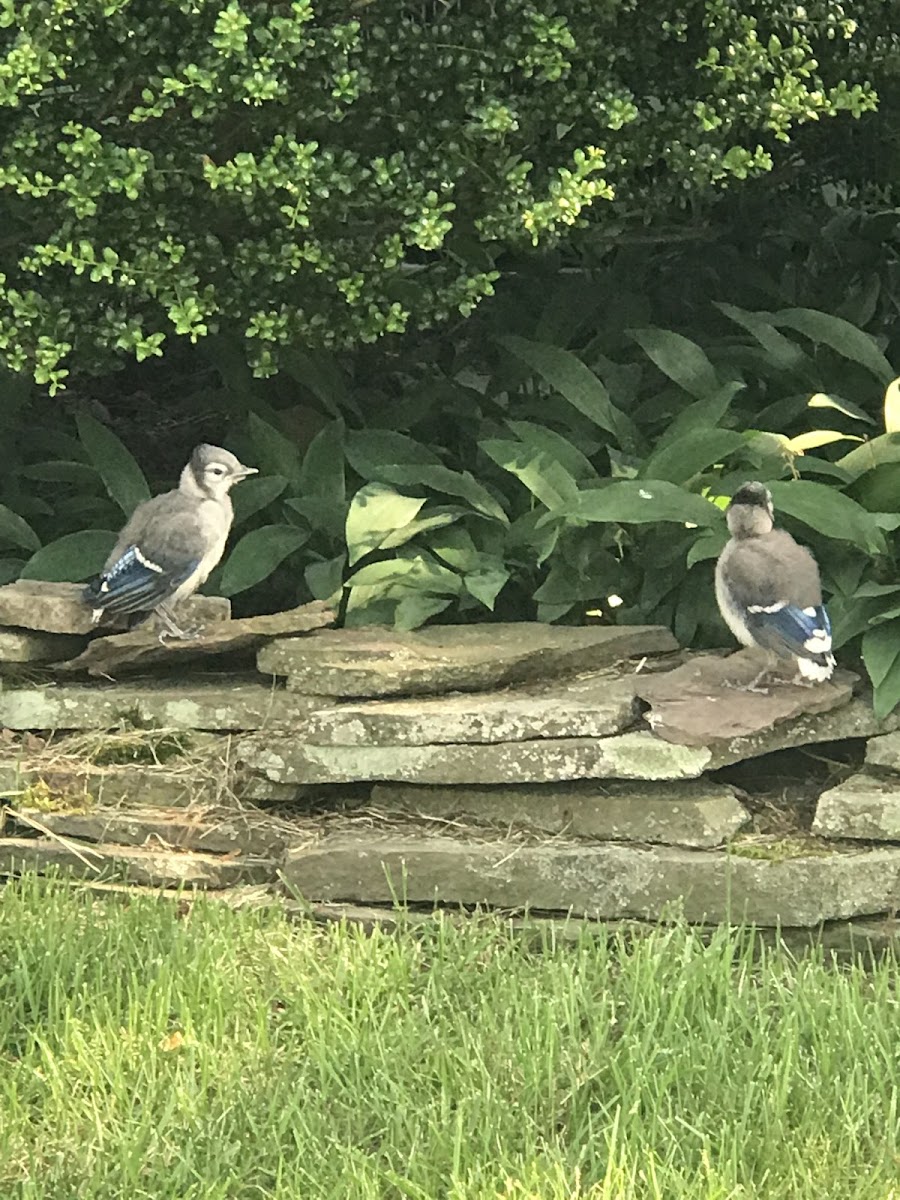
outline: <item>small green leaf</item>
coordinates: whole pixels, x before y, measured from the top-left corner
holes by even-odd
[[[0,585],[5,585],[19,578],[21,571],[25,564],[25,560],[14,558],[2,558],[0,561]]]
[[[268,578],[287,557],[301,547],[308,539],[309,534],[295,526],[274,524],[251,530],[239,540],[225,562],[222,572],[219,590],[223,596],[233,596],[252,587]]]
[[[715,526],[723,521],[723,515],[718,508],[707,500],[668,481],[650,480],[625,480],[612,483],[603,488],[585,490],[581,493],[580,502],[566,513],[586,521],[624,523],[652,523],[666,521],[703,526]]]
[[[808,407],[815,408],[831,408],[853,418],[871,425],[875,424],[873,418],[858,405],[850,401],[835,395],[818,392],[811,396],[808,402]]]
[[[772,482],[768,484],[776,509],[801,521],[813,529],[831,538],[847,541],[866,549],[871,553],[882,553],[885,548],[884,536],[872,514],[849,497],[828,485],[807,480],[793,480],[789,482]]]
[[[445,610],[451,604],[451,599],[445,598],[426,592],[415,591],[403,597],[396,607],[394,617],[394,627],[401,631],[411,631],[418,628],[429,619]]]
[[[390,487],[377,483],[370,483],[361,488],[352,499],[346,520],[345,531],[350,566],[367,554],[380,548],[400,530],[409,526],[426,502],[426,498],[411,498],[400,494]]]
[[[342,554],[330,559],[309,564],[304,571],[304,577],[308,587],[314,599],[326,601],[330,599],[340,592],[343,582],[343,574],[346,563],[346,555]]]
[[[718,426],[726,414],[736,394],[743,389],[744,385],[737,381],[729,381],[703,400],[696,401],[682,410],[662,433],[655,444],[657,452],[683,437],[698,431],[707,431]]]
[[[728,541],[728,534],[726,529],[709,529],[700,534],[695,540],[689,549],[686,560],[686,565],[688,569],[699,562],[718,558]]]
[[[130,452],[113,432],[87,413],[79,413],[76,418],[79,435],[92,464],[100,476],[109,495],[118,505],[126,517],[130,517],[138,505],[150,497],[150,490],[140,467]]]
[[[895,378],[886,388],[884,396],[884,423],[886,433],[892,433],[900,431],[900,378]]]
[[[284,476],[272,475],[252,477],[243,481],[231,494],[234,513],[234,527],[238,526],[263,509],[283,493],[289,481]]]
[[[715,369],[704,351],[693,341],[673,331],[653,327],[642,329],[632,329],[627,332],[640,346],[661,372],[690,394],[701,400],[705,399],[718,390],[720,385]]]
[[[569,440],[552,429],[525,420],[507,420],[506,424],[515,436],[523,443],[538,452],[553,458],[580,483],[597,481],[599,477],[598,472],[584,453]]]
[[[493,611],[497,596],[510,578],[510,572],[503,568],[495,568],[478,571],[464,576],[464,585],[466,589],[473,597],[481,602],[489,611]]]
[[[619,445],[623,446],[636,440],[636,430],[630,419],[614,405],[604,384],[575,354],[563,349],[510,335],[498,339],[501,345],[540,376],[575,408],[600,428],[614,436]]]
[[[21,572],[21,578],[45,580],[55,582],[82,582],[98,574],[102,570],[118,536],[116,532],[104,530],[84,530],[66,535],[46,545],[30,558]]]
[[[864,367],[885,386],[895,376],[890,364],[878,348],[873,338],[841,317],[808,308],[794,308],[780,311],[771,315],[772,324],[793,328],[814,342],[826,345],[842,357],[855,362]]]
[[[0,503],[0,540],[4,540],[27,551],[34,551],[39,550],[41,543],[39,537],[31,527],[20,515],[4,505]]]
[[[791,452],[795,454],[804,454],[810,450],[841,441],[863,442],[864,438],[838,431],[828,430],[812,430],[789,439],[787,445]]]
[[[769,312],[753,312],[723,302],[714,302],[716,307],[727,317],[747,330],[765,351],[768,358],[779,370],[793,370],[808,360],[801,347],[779,332],[771,322]]]
[[[73,483],[82,487],[96,487],[99,477],[95,468],[85,462],[52,460],[45,462],[33,463],[22,467],[18,472],[22,477],[43,482]]]
[[[887,433],[865,442],[838,460],[838,466],[847,471],[854,480],[865,472],[886,464],[900,462],[900,433]]]

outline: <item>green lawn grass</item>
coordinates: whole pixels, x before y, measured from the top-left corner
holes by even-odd
[[[234,912],[214,902],[183,906],[147,897],[122,903],[27,879],[0,892],[0,1197],[21,1200],[289,1200],[396,1198],[464,1200],[664,1200],[778,1197],[794,1200],[886,1200],[897,1195],[900,1016],[892,964],[867,973],[769,951],[753,957],[751,938],[722,931],[708,947],[686,929],[674,928],[631,942],[584,936],[573,944],[548,945],[539,953],[487,919],[390,934],[289,923],[275,911]]]

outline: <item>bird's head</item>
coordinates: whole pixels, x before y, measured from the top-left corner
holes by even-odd
[[[232,486],[249,476],[257,473],[257,469],[243,465],[235,455],[224,449],[208,444],[201,444],[194,449],[191,458],[182,475],[182,486],[207,498],[219,500],[224,499]]]
[[[774,512],[771,492],[760,482],[747,482],[734,493],[726,511],[728,528],[733,537],[753,537],[765,534],[772,530],[774,523]]]

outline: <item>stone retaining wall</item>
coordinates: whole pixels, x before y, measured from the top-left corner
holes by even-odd
[[[733,688],[757,669],[750,656],[682,653],[666,629],[653,627],[437,626],[416,634],[326,629],[332,617],[320,604],[250,621],[231,621],[219,603],[204,610],[208,630],[197,642],[162,647],[152,630],[87,635],[76,595],[61,584],[44,597],[30,584],[0,588],[1,735],[0,786],[6,805],[0,825],[0,874],[61,868],[84,879],[156,887],[261,888],[339,911],[404,903],[527,910],[609,921],[653,921],[680,914],[697,923],[739,920],[810,929],[832,921],[891,915],[900,895],[900,715],[878,721],[852,675],[814,689],[779,683],[765,697]],[[756,791],[752,765],[735,785],[734,764],[754,764],[770,779],[777,751],[836,744],[843,760],[802,805]]]

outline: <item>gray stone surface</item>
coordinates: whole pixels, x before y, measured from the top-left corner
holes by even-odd
[[[218,655],[254,650],[271,638],[304,633],[330,625],[336,618],[324,603],[316,601],[279,613],[240,619],[215,622],[204,626],[199,636],[186,640],[167,639],[163,645],[155,632],[144,627],[126,633],[94,638],[83,652],[73,659],[55,665],[58,671],[81,673],[110,677],[115,672],[138,669],[152,663],[165,662],[171,664],[186,663]]]
[[[698,778],[711,762],[710,750],[668,744],[643,731],[596,739],[580,738],[467,745],[357,747],[305,745],[297,739],[280,736],[250,735],[238,743],[237,762],[276,783],[343,783],[361,781],[397,781],[417,783],[467,784],[543,783],[583,778],[678,779]]]
[[[875,767],[895,772],[900,772],[900,732],[890,732],[879,736],[873,737],[867,742],[865,760],[868,766]]]
[[[124,720],[145,727],[223,731],[263,729],[293,729],[323,702],[263,684],[227,681],[192,682],[188,679],[178,685],[151,681],[111,684],[76,684],[11,689],[0,692],[0,724],[15,730],[80,730],[113,728]]]
[[[748,692],[739,688],[754,680],[763,664],[758,653],[743,650],[726,658],[710,654],[694,654],[687,662],[671,671],[638,677],[634,682],[635,694],[652,706],[645,719],[657,736],[679,744],[694,746],[712,746],[727,740],[763,735],[802,716],[838,709],[849,702],[857,676],[841,671],[831,681],[813,686],[794,684],[795,664],[789,665],[787,678],[772,680],[763,691]]]
[[[85,644],[85,639],[81,637],[30,631],[12,628],[0,628],[0,666],[5,663],[21,664],[32,663],[51,662],[63,657],[79,653]]]
[[[634,696],[634,677],[603,673],[569,681],[545,688],[522,688],[490,693],[459,693],[438,697],[349,703],[319,710],[304,726],[304,740],[318,745],[372,746],[515,742],[545,738],[602,737],[625,730],[637,718],[637,703]]]
[[[36,828],[66,837],[97,843],[147,847],[151,849],[184,849],[214,854],[238,854],[253,857],[273,858],[281,855],[288,846],[300,840],[290,825],[255,813],[225,809],[187,812],[183,809],[159,809],[145,810],[101,809],[85,812],[45,812],[38,810],[14,809],[11,823],[23,833]]]
[[[91,620],[91,611],[81,598],[84,585],[33,580],[20,580],[0,588],[0,624],[61,634],[88,634],[94,630]],[[179,613],[188,624],[205,624],[228,620],[231,610],[230,602],[227,598],[194,596],[180,607]],[[110,622],[108,628],[124,627],[123,622]]]
[[[226,760],[212,756],[208,762],[197,757],[183,763],[178,761],[165,765],[135,763],[101,766],[50,755],[40,755],[17,762],[11,759],[0,762],[0,796],[15,805],[32,806],[40,801],[42,806],[63,810],[81,810],[93,808],[96,804],[171,807],[220,804],[234,800],[231,773]]]
[[[654,920],[679,913],[693,923],[749,920],[760,925],[812,926],[824,921],[893,911],[900,900],[900,849],[886,848],[864,852],[771,861],[719,852],[657,847],[640,849],[619,845],[530,845],[515,841],[466,841],[418,834],[383,836],[340,834],[287,853],[282,870],[286,887],[310,902],[388,903],[397,898],[408,903],[485,904],[502,908],[559,911],[608,920],[621,919]]]
[[[521,828],[599,840],[642,842],[706,848],[723,845],[751,820],[729,786],[705,780],[654,783],[611,781],[600,783],[553,784],[530,787],[445,787],[379,783],[372,791],[371,807],[390,815],[509,828]]]
[[[437,694],[457,690],[485,690],[538,679],[544,680],[599,670],[624,659],[675,651],[679,648],[670,630],[658,626],[564,627],[524,623],[463,626],[432,626],[414,633],[399,633],[388,630],[336,630],[307,639],[284,638],[269,643],[256,656],[259,671],[289,678],[288,687],[302,692],[343,697],[368,697]]]
[[[221,888],[241,883],[264,883],[276,877],[276,863],[267,859],[238,857],[102,844],[79,843],[66,839],[0,838],[0,875],[17,875],[29,871],[44,872],[51,868],[81,877],[110,879],[134,884],[167,887]]]
[[[838,709],[820,714],[805,716],[751,736],[734,738],[711,745],[710,770],[782,749],[821,742],[863,738],[900,729],[900,709],[882,719],[876,719],[869,700],[860,698],[851,701]]]
[[[881,779],[864,774],[856,774],[837,786],[822,793],[819,799],[812,828],[815,834],[825,837],[900,842],[900,779],[892,778]]]

